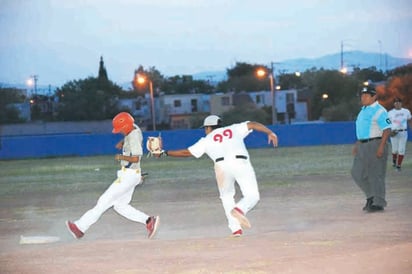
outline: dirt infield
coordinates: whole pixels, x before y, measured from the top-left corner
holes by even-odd
[[[240,238],[231,238],[213,180],[196,182],[196,186],[202,185],[202,191],[193,185],[168,186],[147,180],[144,185],[138,188],[134,196],[133,205],[146,212],[161,215],[161,221],[158,233],[154,239],[147,240],[144,226],[134,224],[121,218],[111,210],[107,211],[82,240],[74,240],[66,230],[64,223],[66,218],[75,218],[91,207],[100,194],[96,192],[71,195],[67,193],[47,193],[28,196],[24,195],[1,200],[0,252],[0,273],[406,273],[412,273],[412,171],[406,169],[400,173],[388,169],[387,190],[388,208],[382,213],[366,213],[361,210],[365,200],[348,175],[329,175],[295,176],[281,185],[273,186],[266,184],[260,187],[261,200],[257,207],[247,215],[253,226]],[[47,235],[60,237],[61,241],[51,244],[19,245],[19,235]]]

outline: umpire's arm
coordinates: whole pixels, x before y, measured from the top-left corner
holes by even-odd
[[[383,132],[381,141],[376,154],[377,157],[380,158],[383,156],[384,152],[385,145],[387,144],[389,137],[391,133],[391,129],[389,128],[388,128],[383,131]]]

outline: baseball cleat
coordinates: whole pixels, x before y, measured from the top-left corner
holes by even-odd
[[[242,210],[237,207],[236,207],[232,209],[231,214],[234,218],[236,218],[242,227],[243,228],[251,228],[251,225],[249,221],[244,214]]]
[[[148,238],[151,239],[155,234],[157,230],[160,220],[159,216],[152,216],[150,217],[149,217],[146,223],[146,227],[148,232]]]
[[[232,233],[232,237],[240,237],[243,233],[242,229],[240,229]]]
[[[373,197],[369,197],[371,198],[367,198],[365,206],[363,207],[363,211],[367,211],[369,208],[371,204],[372,206],[373,201]]]
[[[367,210],[367,212],[371,212],[370,213],[383,211],[385,209],[382,206],[372,205],[371,204]]]
[[[83,237],[84,235],[84,233],[78,228],[76,224],[70,221],[66,221],[66,225],[69,231],[75,239],[79,239]]]

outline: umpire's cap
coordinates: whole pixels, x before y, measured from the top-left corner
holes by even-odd
[[[216,115],[208,115],[204,120],[203,126],[201,127],[212,126],[216,126],[221,125],[222,122],[220,117]]]
[[[366,93],[371,95],[372,96],[376,95],[376,90],[374,86],[370,85],[363,87],[361,91],[361,94]]]

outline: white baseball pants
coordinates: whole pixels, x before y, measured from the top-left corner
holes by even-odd
[[[92,224],[94,224],[106,210],[113,206],[114,210],[121,215],[126,218],[133,221],[145,224],[149,216],[133,207],[129,204],[131,200],[135,188],[141,181],[141,172],[133,169],[117,170],[117,178],[99,198],[95,207],[86,212],[80,219],[74,222],[82,232],[86,232]]]
[[[241,227],[237,219],[232,216],[231,212],[234,207],[237,207],[242,210],[245,214],[253,208],[258,202],[260,198],[255,172],[249,160],[250,159],[238,159],[235,158],[231,159],[227,159],[215,163],[215,173],[220,196],[227,220],[229,229],[234,232],[242,228]],[[235,194],[235,182],[237,182],[242,193],[243,197],[236,203],[234,198]]]

